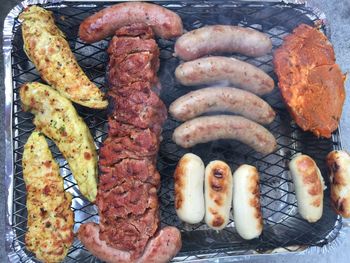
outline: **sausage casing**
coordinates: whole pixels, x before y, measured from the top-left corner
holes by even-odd
[[[79,30],[79,37],[86,42],[90,43],[98,41],[114,34],[117,29],[123,26],[138,23],[144,23],[151,26],[156,35],[162,38],[172,38],[181,35],[183,31],[182,19],[175,13],[161,6],[149,3],[133,2],[128,2],[126,3],[120,3],[106,8],[85,19],[80,25]]]
[[[269,104],[257,96],[250,92],[230,87],[218,87],[205,88],[190,92],[179,98],[172,103],[169,108],[169,113],[178,120],[185,121],[198,116],[204,113],[220,111],[229,112],[244,116],[244,117],[262,124],[269,124],[275,119],[275,113]]]
[[[314,160],[310,157],[306,155],[299,155],[290,160],[289,166],[294,184],[299,214],[306,220],[311,223],[318,221],[322,217],[323,208],[324,182],[321,173]]]
[[[271,51],[272,43],[269,37],[265,34],[253,29],[229,25],[214,25],[210,26],[207,26],[188,32],[180,37],[175,44],[175,54],[183,60],[192,60],[215,52],[235,52],[254,57],[262,56]]]
[[[205,173],[205,207],[206,205],[205,221],[208,226],[216,230],[221,230],[228,224],[231,206],[232,198],[232,175],[230,167],[224,162],[220,161],[212,161],[206,166]]]
[[[179,251],[182,245],[180,232],[177,228],[168,226],[160,230],[148,243],[141,257],[133,260],[129,251],[120,250],[116,248],[109,246],[106,241],[101,239],[99,234],[100,230],[99,225],[89,221],[88,223],[82,224],[79,229],[77,235],[82,244],[94,255],[104,262],[109,263],[165,263],[170,261]]]
[[[187,153],[179,161],[174,174],[175,184],[175,204],[176,212],[179,218],[183,221],[192,224],[199,223],[203,219],[205,211],[204,202],[203,186],[204,178],[204,164],[198,156],[191,153]]]
[[[344,151],[331,151],[327,156],[326,160],[329,172],[330,179],[331,183],[331,201],[333,206],[337,213],[341,215],[346,218],[350,218],[350,157],[348,153]]]
[[[229,57],[211,56],[213,57],[207,57],[201,58],[181,64],[176,68],[175,73],[176,78],[181,84],[186,86],[208,84],[219,82],[227,81],[234,86],[254,93],[257,95],[263,95],[272,91],[274,87],[274,81],[270,76],[260,69],[248,63]]]
[[[241,237],[248,240],[256,238],[261,234],[263,227],[263,223],[260,202],[260,198],[259,175],[257,170],[254,166],[246,165],[242,165],[233,173],[233,213],[236,230]]]
[[[266,129],[262,126],[243,117],[226,115],[217,115],[215,116],[209,116],[199,117],[188,121],[182,124],[175,129],[172,137],[174,142],[184,148],[188,148],[198,144],[220,139],[234,139],[242,142],[248,145],[257,151],[264,154],[268,154],[274,151],[277,143],[273,135]]]

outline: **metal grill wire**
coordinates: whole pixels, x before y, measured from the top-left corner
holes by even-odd
[[[264,97],[277,112],[276,120],[267,128],[276,136],[278,144],[277,152],[267,155],[263,155],[255,152],[250,148],[236,141],[223,140],[196,146],[191,149],[185,150],[175,145],[171,139],[173,129],[180,123],[169,117],[164,127],[163,137],[158,158],[158,167],[162,178],[161,189],[159,193],[162,225],[173,225],[182,230],[183,248],[174,261],[182,261],[188,259],[210,258],[221,256],[249,254],[253,249],[263,253],[279,247],[292,251],[298,249],[294,245],[304,246],[325,245],[335,238],[341,226],[341,219],[331,209],[329,199],[329,187],[325,192],[325,197],[323,217],[316,223],[310,224],[300,218],[298,214],[292,181],[288,173],[288,162],[294,154],[302,152],[313,157],[319,166],[328,186],[324,160],[327,153],[334,148],[340,148],[340,141],[338,133],[333,135],[333,140],[317,139],[309,133],[302,132],[291,119],[276,88],[274,92]],[[250,241],[245,241],[238,236],[233,221],[220,233],[211,230],[203,223],[192,225],[184,224],[177,218],[174,207],[173,184],[173,172],[178,161],[185,152],[192,152],[200,156],[206,164],[215,159],[225,160],[233,171],[241,164],[246,163],[256,166],[260,173],[261,197],[264,222],[264,231],[260,238]],[[215,3],[181,2],[161,2],[161,4],[175,11],[182,17],[185,29],[189,30],[212,24],[230,24],[253,28],[264,31],[271,37],[274,51],[281,43],[284,36],[301,23],[312,24],[317,20],[317,16],[303,6],[272,3],[217,1]],[[13,246],[16,250],[21,262],[29,262],[36,261],[33,255],[25,249],[24,237],[26,230],[27,219],[25,186],[22,175],[22,159],[23,147],[28,137],[33,130],[32,115],[22,111],[18,92],[21,85],[29,81],[41,81],[38,73],[23,51],[20,23],[16,19],[13,31],[13,42],[12,61],[14,94],[13,101],[13,121],[14,167],[15,177],[13,226],[16,236]],[[105,79],[108,58],[106,51],[109,39],[92,44],[86,44],[77,38],[78,27],[83,19],[104,7],[107,3],[90,4],[67,3],[63,4],[47,4],[43,6],[54,12],[56,24],[65,33],[78,62],[91,80],[101,87],[107,87]],[[159,76],[163,87],[161,97],[167,106],[178,97],[198,87],[183,87],[175,81],[173,72],[179,63],[178,59],[172,56],[174,41],[158,39],[158,43],[161,50]],[[72,206],[75,214],[75,232],[83,222],[93,221],[98,222],[97,208],[82,198],[66,162],[54,144],[49,142],[54,157],[60,164],[60,170],[65,182],[65,189],[74,195]],[[91,110],[75,105],[78,111],[89,127],[98,149],[105,137],[107,128],[106,121],[106,111]],[[65,262],[97,262],[76,238]],[[235,57],[256,65],[272,76],[277,84],[273,69],[270,54],[259,58],[249,58],[235,54]]]

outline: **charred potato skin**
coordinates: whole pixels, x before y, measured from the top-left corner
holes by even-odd
[[[332,151],[327,155],[326,160],[327,165],[331,184],[331,200],[333,207],[337,213],[346,218],[350,218],[350,156],[347,152],[343,151]]]
[[[55,24],[52,12],[46,10],[40,7],[34,5],[25,9],[19,17],[22,22],[22,33],[24,44],[24,49],[28,57],[33,63],[43,79],[50,85],[56,89],[60,94],[74,102],[87,107],[100,109],[107,107],[108,103],[104,98],[104,94],[100,91],[98,87],[90,81],[78,64],[63,34]]]
[[[20,89],[20,96],[24,110],[32,112],[35,116],[33,122],[37,129],[55,142],[61,152],[68,162],[70,168],[74,177],[78,184],[80,191],[89,201],[94,202],[97,194],[97,155],[93,139],[87,126],[82,119],[77,113],[71,102],[67,99],[63,97],[56,91],[50,87],[40,83],[34,82],[23,85]]]
[[[47,262],[59,262],[64,259],[74,239],[73,229],[74,221],[74,215],[72,210],[70,209],[72,197],[70,193],[64,191],[63,180],[59,173],[59,166],[54,160],[44,137],[40,132],[34,131],[29,138],[24,148],[22,163],[23,165],[23,177],[26,185],[27,193],[27,199],[26,203],[28,212],[28,221],[27,223],[28,231],[25,236],[25,241],[27,249],[33,252],[40,261]]]

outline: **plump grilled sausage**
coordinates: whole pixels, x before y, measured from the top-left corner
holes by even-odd
[[[330,179],[331,183],[331,198],[332,204],[337,213],[341,215],[346,218],[350,218],[350,157],[348,153],[344,151],[331,151],[327,156],[326,160],[329,172]]]
[[[206,26],[189,32],[181,36],[175,43],[175,54],[183,60],[192,60],[208,54],[219,52],[235,52],[254,57],[262,56],[271,51],[272,43],[269,37],[265,34],[253,29],[236,26],[226,25],[214,25],[210,26]]]
[[[272,91],[274,87],[274,81],[270,76],[260,69],[248,63],[233,58],[227,57],[214,56],[210,57],[201,58],[181,64],[176,68],[175,73],[176,78],[182,85],[189,86],[194,85],[209,84],[222,81],[227,81],[234,86],[254,93],[258,95],[263,95]]]
[[[114,34],[115,31],[120,27],[136,23],[144,23],[151,26],[156,35],[166,39],[176,37],[182,34],[183,30],[182,20],[177,14],[161,6],[149,3],[133,2],[126,3],[121,3],[106,8],[85,19],[80,25],[79,30],[79,37],[86,42],[90,43],[98,41]]]
[[[78,231],[78,238],[87,249],[94,255],[100,259],[108,263],[146,263],[150,262],[155,263],[165,263],[170,261],[179,251],[181,247],[181,235],[178,229],[174,227],[166,227],[159,231],[157,235],[150,240],[142,256],[136,260],[132,260],[129,252],[116,249],[107,245],[105,241],[101,240],[99,236],[99,225],[92,222],[81,225]]]
[[[191,119],[205,113],[219,111],[229,112],[244,116],[244,117],[262,124],[269,124],[275,119],[275,113],[269,104],[257,96],[250,92],[230,87],[211,87],[209,88],[205,88],[190,92],[174,101],[170,106],[169,109],[170,114],[175,118],[179,120],[184,121]]]
[[[323,198],[324,184],[322,176],[320,171],[316,164],[312,158],[306,155],[299,155],[290,160],[289,166],[294,184],[299,214],[306,220],[311,223],[318,221],[321,218],[323,210]]]
[[[200,157],[191,153],[187,153],[179,161],[174,174],[175,184],[175,204],[176,212],[179,218],[183,221],[192,224],[199,223],[203,219],[205,211],[204,204],[203,184],[204,180],[204,171],[205,167]]]
[[[220,161],[211,161],[207,166],[205,170],[205,207],[206,205],[205,221],[208,226],[216,230],[221,230],[228,224],[231,206],[232,198],[232,175],[230,167],[224,162]]]
[[[233,175],[233,213],[236,230],[241,237],[248,240],[256,238],[261,234],[263,227],[263,223],[260,202],[259,177],[258,171],[254,166],[246,165],[241,165],[235,172]]]
[[[198,144],[220,139],[234,139],[242,142],[248,145],[257,151],[264,154],[268,154],[274,151],[276,147],[276,140],[272,134],[262,126],[243,117],[226,115],[217,115],[215,116],[211,116],[199,117],[186,122],[176,128],[173,134],[173,141],[177,144],[185,148],[188,148]]]

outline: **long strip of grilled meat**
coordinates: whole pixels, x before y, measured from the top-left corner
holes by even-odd
[[[167,230],[168,234],[172,231],[175,233],[172,238],[165,237],[174,244],[158,244],[159,248],[148,248],[147,244],[157,243],[150,240],[158,240],[162,232],[156,233],[159,229],[159,207],[157,193],[160,183],[160,176],[156,168],[156,158],[159,147],[161,130],[167,115],[167,109],[156,93],[158,82],[156,73],[159,67],[159,51],[151,27],[141,24],[135,24],[117,30],[116,35],[111,41],[108,51],[110,56],[109,69],[109,76],[110,90],[108,94],[110,108],[108,122],[109,126],[108,135],[100,152],[99,168],[101,173],[97,198],[100,219],[99,230],[99,242],[119,251],[127,251],[130,255],[130,262],[146,262],[151,258],[147,255],[151,250],[158,253],[169,253],[169,257],[175,255],[180,248],[181,240],[177,229]],[[86,234],[97,227],[91,225],[84,228],[79,235]],[[103,250],[102,246],[98,246],[96,241],[93,245],[97,256]],[[108,257],[103,254],[104,259],[108,262]],[[172,246],[177,249],[170,248]]]

